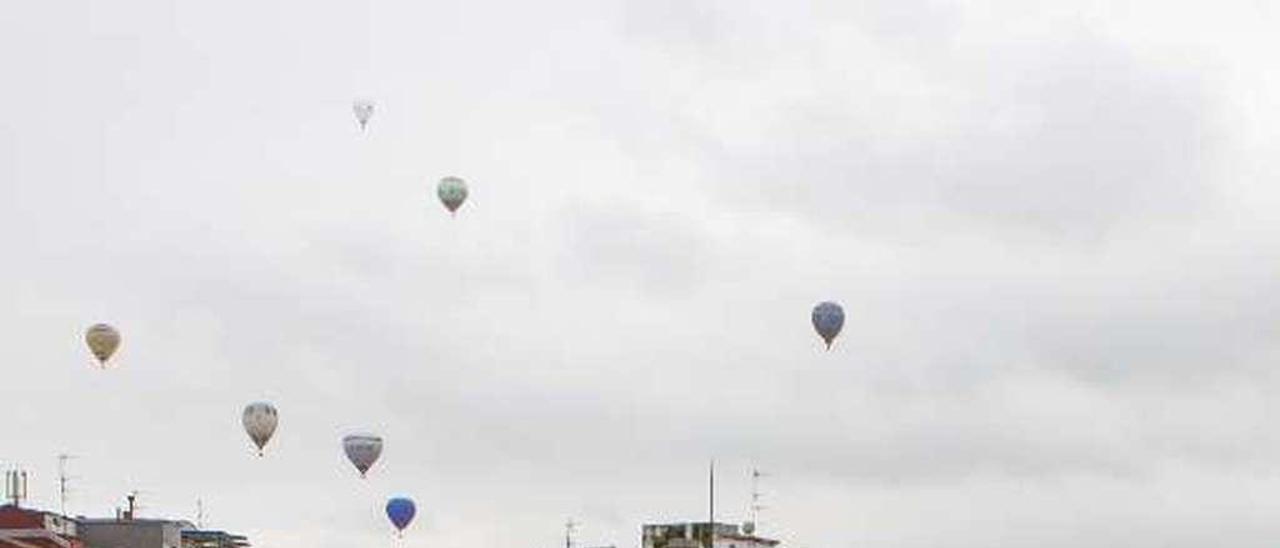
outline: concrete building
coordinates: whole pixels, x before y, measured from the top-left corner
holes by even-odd
[[[82,543],[77,537],[77,525],[75,521],[53,513],[21,508],[13,503],[0,506],[0,548],[84,548]]]
[[[134,516],[132,510],[123,512],[115,518],[68,518],[55,513],[23,508],[13,504],[0,506],[0,548],[246,548],[250,546],[246,537],[225,532],[199,530],[192,523],[183,520],[139,519]]]
[[[84,544],[83,548],[246,548],[250,546],[246,537],[222,531],[199,530],[192,523],[182,520],[122,518],[96,519],[78,519],[79,535]]]
[[[186,529],[195,529],[194,525],[188,522],[156,519],[118,519],[114,518],[96,519],[78,519],[78,530],[80,539],[90,548],[182,548],[182,531]]]
[[[698,522],[644,525],[642,529],[642,548],[706,548],[710,535],[712,548],[774,548],[781,542],[777,540],[756,536],[752,527],[743,528],[735,524]]]
[[[182,548],[182,531],[195,529],[194,524],[182,520],[136,519],[136,495],[132,493],[127,496],[128,505],[126,509],[117,511],[116,518],[77,518],[79,538],[90,548]]]
[[[87,518],[80,516],[73,519],[60,514],[20,507],[26,497],[27,473],[11,469],[5,473],[5,491],[10,502],[0,506],[0,548],[247,548],[249,544],[246,537],[221,531],[202,531],[190,522],[182,520],[140,519],[136,517],[136,494],[129,493],[127,509],[118,509],[115,518]]]
[[[183,548],[246,548],[250,546],[246,537],[221,531],[186,530],[182,532],[182,542]]]

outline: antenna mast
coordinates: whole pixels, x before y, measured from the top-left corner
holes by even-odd
[[[5,481],[6,494],[11,503],[14,507],[18,507],[27,497],[27,473],[17,468],[14,468],[6,472]]]
[[[707,548],[713,548],[715,535],[715,460],[711,459],[709,469],[709,519],[707,537]]]
[[[750,517],[750,522],[754,528],[758,526],[758,518],[760,510],[766,508],[760,503],[762,496],[759,487],[759,481],[761,477],[767,476],[759,470],[753,468],[751,472],[751,504],[749,509]]]
[[[572,548],[572,534],[577,529],[578,524],[571,518],[566,521],[565,526],[565,548]]]
[[[64,517],[67,515],[66,504],[69,491],[68,485],[72,477],[67,474],[66,466],[68,461],[77,457],[73,455],[65,454],[66,453],[57,455],[59,477],[58,481],[59,489],[60,513]]]

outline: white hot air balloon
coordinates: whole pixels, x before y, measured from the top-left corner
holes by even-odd
[[[263,456],[263,449],[274,433],[278,424],[278,412],[272,404],[265,402],[256,402],[245,406],[242,417],[242,422],[247,434],[257,447],[259,456]]]
[[[121,339],[119,332],[113,327],[107,324],[99,323],[87,328],[85,335],[85,341],[101,367],[106,367],[108,359],[113,355],[120,345]]]
[[[362,478],[378,459],[382,451],[383,441],[380,436],[365,434],[346,435],[342,440],[345,454],[360,473]]]
[[[353,103],[353,112],[360,126],[361,130],[365,129],[368,122],[372,117],[374,110],[374,104],[372,101],[364,100],[358,100]]]

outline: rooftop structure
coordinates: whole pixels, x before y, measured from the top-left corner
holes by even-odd
[[[110,518],[70,518],[57,513],[23,508],[15,504],[0,505],[0,548],[246,548],[250,546],[246,537],[222,531],[199,530],[190,522],[183,520],[155,519],[140,519],[135,516],[134,500],[131,495],[129,508]]]
[[[82,548],[82,543],[77,537],[77,526],[76,522],[54,513],[25,509],[12,504],[0,505],[0,548]]]
[[[642,548],[705,548],[709,545],[713,548],[775,548],[781,541],[758,536],[744,530],[736,524],[700,522],[687,522],[683,523],[659,524],[644,525],[642,529]]]
[[[27,497],[27,473],[13,468],[4,474],[4,493],[9,503],[0,505],[0,548],[246,548],[250,545],[246,537],[222,531],[205,531],[188,521],[163,519],[138,519],[137,492],[126,495],[127,508],[117,508],[115,517],[105,518],[68,517],[62,512],[55,513],[20,507]],[[61,504],[65,508],[67,477],[65,471],[65,461],[71,456],[59,455],[59,489]]]
[[[182,530],[195,528],[190,522],[154,519],[107,519],[79,519],[79,528],[80,538],[91,548],[182,548]]]
[[[250,545],[246,537],[221,531],[184,530],[181,534],[183,548],[246,548]]]

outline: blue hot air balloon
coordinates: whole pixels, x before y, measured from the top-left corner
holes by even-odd
[[[403,497],[394,497],[388,500],[386,507],[386,512],[389,519],[396,528],[401,532],[408,526],[415,516],[416,510],[415,504],[411,499]]]
[[[828,350],[829,350],[833,341],[842,329],[845,317],[842,307],[834,302],[827,301],[817,304],[812,312],[812,322],[815,329],[825,342]]]

